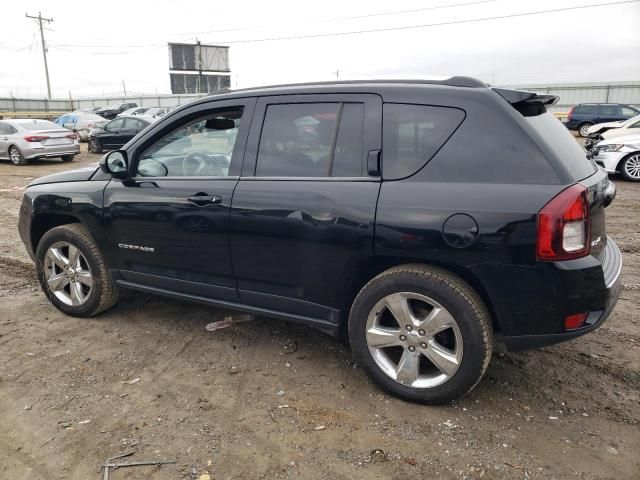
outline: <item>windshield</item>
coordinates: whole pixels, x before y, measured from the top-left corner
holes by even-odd
[[[572,175],[576,181],[581,180],[593,174],[596,170],[594,163],[587,159],[585,150],[581,147],[565,126],[549,111],[539,115],[524,117],[529,124],[535,129],[555,152],[559,160]]]

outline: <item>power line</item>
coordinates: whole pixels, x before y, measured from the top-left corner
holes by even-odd
[[[251,43],[288,40],[352,35],[405,30],[442,26],[463,24],[522,17],[576,10],[633,3],[637,3],[639,0],[625,0],[622,1],[560,8],[494,16],[441,22],[426,24],[368,29],[344,32],[324,33],[299,35],[276,37],[238,40],[217,41],[214,43],[230,44]]]
[[[478,4],[491,3],[498,0],[478,0],[460,3],[419,8],[403,10],[381,12],[375,13],[325,19],[316,20],[308,23],[324,23],[348,20],[350,20],[386,16],[427,11],[465,6],[469,6]],[[236,31],[253,30],[258,28],[262,28],[262,26],[255,26],[251,27],[233,27],[229,28],[205,31],[174,34],[180,36],[189,36],[213,33],[224,33]]]
[[[448,21],[423,24],[376,28],[339,32],[296,35],[234,40],[220,40],[212,43],[229,44],[254,43],[261,42],[280,41],[302,39],[332,37],[382,32],[398,31],[443,26],[455,25],[516,18],[577,10],[635,3],[639,2],[640,0],[624,0],[620,1],[558,8],[484,17]],[[125,45],[89,45],[67,44],[55,44],[54,47],[95,48],[164,48],[167,44]],[[88,52],[86,53],[107,54],[112,54],[112,52]],[[369,14],[373,16],[378,14]]]

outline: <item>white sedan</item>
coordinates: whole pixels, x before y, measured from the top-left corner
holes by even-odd
[[[588,156],[607,172],[611,174],[619,172],[624,179],[631,181],[640,182],[640,134],[621,137],[616,137],[599,142]]]

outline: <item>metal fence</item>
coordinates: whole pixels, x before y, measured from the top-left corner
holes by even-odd
[[[42,116],[51,116],[79,109],[89,109],[93,107],[113,104],[135,102],[138,106],[151,107],[168,107],[180,105],[188,102],[203,95],[153,95],[131,96],[93,97],[88,98],[70,99],[31,99],[7,97],[0,97],[0,114],[6,115],[11,113],[32,114],[42,114]]]
[[[6,115],[10,112],[49,116],[78,109],[88,109],[92,107],[128,102],[136,102],[139,106],[152,107],[163,107],[181,105],[202,95],[179,94],[181,95],[149,95],[127,96],[97,97],[73,99],[30,99],[5,97],[0,99],[0,115]],[[619,82],[520,85],[502,86],[506,88],[515,88],[560,96],[558,104],[554,105],[550,110],[556,112],[567,111],[572,105],[591,102],[600,103],[622,103],[634,105],[640,105],[640,81]]]

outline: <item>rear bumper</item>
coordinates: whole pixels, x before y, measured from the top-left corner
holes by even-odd
[[[605,289],[598,288],[594,284],[594,290],[598,290],[597,295],[599,304],[596,309],[592,303],[583,309],[578,305],[572,303],[572,309],[575,313],[588,310],[589,314],[584,327],[574,330],[558,333],[510,336],[497,337],[508,349],[514,351],[535,348],[558,343],[573,339],[591,332],[600,327],[607,319],[617,303],[620,291],[622,263],[622,255],[616,243],[611,238],[607,238],[607,244],[602,261],[602,280]]]
[[[80,147],[78,143],[74,142],[73,144],[54,146],[46,146],[25,148],[21,149],[23,156],[27,159],[60,157],[64,155],[76,155],[80,153]]]

